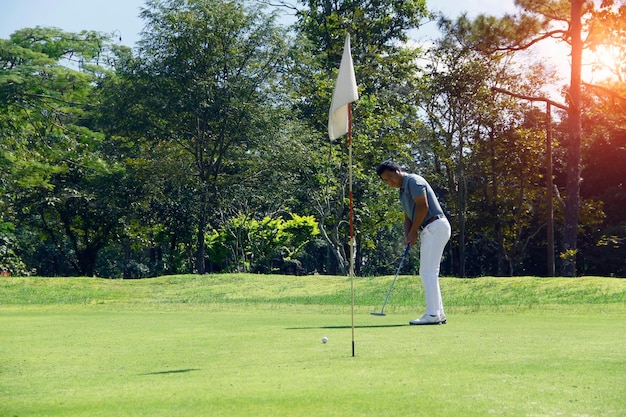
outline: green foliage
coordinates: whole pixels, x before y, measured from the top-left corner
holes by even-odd
[[[175,166],[177,158],[183,158],[187,165],[172,174],[185,184],[185,193],[170,189],[153,191],[180,207],[185,225],[192,224],[183,236],[188,239],[190,228],[196,233],[195,270],[202,273],[205,269],[205,230],[220,226],[219,214],[228,206],[228,188],[250,187],[247,179],[259,175],[258,165],[251,162],[255,155],[266,149],[283,120],[283,110],[280,104],[285,95],[281,93],[279,76],[287,62],[289,49],[287,33],[276,25],[274,16],[265,13],[261,7],[247,5],[240,1],[212,0],[170,1],[148,1],[141,14],[147,25],[136,57],[123,56],[117,63],[117,77],[103,83],[108,87],[103,92],[107,108],[117,108],[117,113],[112,115],[112,122],[123,126],[123,131],[144,143],[146,148],[159,148],[167,153],[161,154],[152,153],[154,163],[163,166]]]
[[[16,227],[11,223],[2,221],[0,217],[0,276],[25,276],[30,275],[32,271],[28,270],[26,265],[20,257],[15,251],[15,248],[18,247],[18,243],[14,233]]]
[[[384,186],[373,172],[380,161],[391,158],[427,177],[435,189],[453,225],[453,237],[441,268],[445,273],[463,275],[542,273],[545,254],[545,120],[541,109],[490,91],[494,85],[529,95],[539,95],[553,79],[544,65],[513,59],[513,52],[545,36],[568,38],[569,1],[516,1],[524,13],[499,19],[487,16],[439,20],[442,38],[426,50],[410,46],[408,36],[430,17],[423,0],[327,2],[302,0],[292,33],[278,24],[276,15],[257,5],[229,0],[149,0],[141,15],[147,26],[138,50],[111,45],[107,37],[95,32],[67,33],[55,28],[23,29],[0,41],[0,243],[2,264],[12,263],[13,274],[82,275],[135,278],[168,274],[230,270],[272,271],[283,260],[301,260],[308,271],[346,274],[349,258],[349,169],[352,168],[357,275],[377,275],[394,272],[402,246],[401,216],[396,192]],[[578,227],[578,247],[556,262],[578,262],[582,272],[623,276],[624,170],[624,59],[614,60],[615,82],[584,86],[582,100],[582,177]],[[346,32],[350,33],[360,99],[353,106],[353,167],[348,166],[348,143],[343,138],[330,144],[326,136],[327,115]],[[622,52],[624,6],[610,1],[585,4],[587,46],[595,52]],[[567,202],[575,194],[567,186],[568,115],[557,114],[553,127],[556,239],[563,242]],[[404,267],[407,272],[418,271],[415,253]]]
[[[208,247],[215,257],[214,261],[218,263],[223,261],[226,248],[230,252],[232,260],[244,270],[262,271],[269,272],[281,265],[273,266],[273,261],[296,260],[302,253],[304,248],[319,232],[317,221],[311,216],[300,216],[290,212],[290,219],[286,220],[281,216],[275,218],[265,217],[259,220],[252,218],[244,213],[240,214],[231,218],[225,226],[209,235]]]
[[[94,73],[81,68],[98,64],[107,39],[94,32],[65,33],[53,27],[18,30],[8,41],[2,40],[0,46],[0,107],[7,113],[0,123],[2,161],[8,168],[2,172],[3,189],[11,196],[7,200],[8,213],[20,227],[31,227],[40,232],[43,239],[49,240],[77,274],[92,275],[98,251],[104,247],[119,225],[120,212],[113,197],[124,191],[115,187],[123,175],[123,168],[107,162],[99,147],[104,137],[94,129],[91,118],[93,85],[96,80]],[[48,260],[42,259],[38,267]],[[60,271],[48,271],[52,273],[64,273]]]
[[[585,258],[587,261],[585,265],[585,269],[595,271],[605,276],[616,276],[620,277],[626,275],[626,226],[622,225],[615,226],[608,226],[601,229],[601,235],[591,234],[596,242],[594,247],[585,247],[586,254]]]
[[[585,55],[591,51],[611,51],[616,58],[624,44],[623,40],[624,30],[623,19],[626,8],[623,4],[617,5],[612,1],[593,2],[581,0],[557,0],[545,2],[533,0],[518,0],[515,4],[521,8],[522,12],[516,15],[507,15],[500,19],[481,16],[471,23],[464,17],[459,21],[470,47],[477,50],[491,52],[524,50],[545,39],[558,39],[571,49],[571,75],[570,84],[565,97],[567,104],[567,176],[565,188],[564,217],[562,243],[563,251],[561,273],[570,276],[576,275],[576,256],[579,237],[580,209],[583,205],[580,200],[581,173],[581,146],[583,133],[582,112],[585,107],[582,102],[582,69]],[[611,69],[618,77],[624,66],[612,64]]]
[[[345,138],[329,145],[327,133],[327,116],[346,33],[351,34],[352,52],[360,98],[353,106],[353,164],[355,228],[358,232],[357,241],[357,272],[367,274],[373,272],[362,259],[368,258],[372,247],[388,240],[376,235],[380,225],[388,226],[392,220],[386,217],[384,208],[371,209],[371,205],[377,205],[380,190],[375,174],[376,165],[391,156],[408,156],[412,145],[417,142],[416,127],[420,124],[411,93],[418,81],[419,70],[417,64],[420,50],[406,45],[409,31],[417,28],[428,16],[424,0],[371,2],[366,1],[346,2],[301,1],[305,8],[298,12],[296,29],[300,36],[306,39],[302,46],[303,53],[312,57],[304,61],[309,65],[296,74],[300,83],[295,86],[297,97],[306,97],[295,103],[300,115],[318,134],[311,143],[318,161],[309,187],[312,191],[308,197],[316,211],[323,237],[333,257],[332,271],[346,274],[349,261],[349,227],[348,184],[349,180],[348,145]]]

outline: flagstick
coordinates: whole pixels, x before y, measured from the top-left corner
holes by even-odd
[[[356,247],[354,233],[353,197],[352,184],[353,177],[352,166],[352,137],[351,102],[358,100],[358,92],[351,53],[350,46],[350,34],[348,33],[346,37],[337,79],[331,102],[329,113],[328,133],[331,141],[347,133],[348,133],[349,163],[349,174],[350,242],[350,260],[349,273],[351,280],[351,299],[352,321],[352,356],[355,356],[355,339],[354,335],[355,331],[354,318],[354,273],[355,253]]]
[[[353,175],[352,170],[352,131],[351,108],[351,103],[348,103],[348,137],[349,159],[349,213],[350,221],[349,219],[350,227],[350,263],[349,270],[351,281],[351,309],[352,331],[352,356],[355,357],[355,333],[354,310],[354,301],[355,297],[354,290],[354,254],[355,246],[353,214],[353,200],[352,179]]]

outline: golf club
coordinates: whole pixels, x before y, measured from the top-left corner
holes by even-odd
[[[384,309],[388,300],[389,297],[393,289],[393,287],[401,269],[405,259],[407,255],[410,248],[410,243],[407,245],[398,267],[394,278],[387,294],[380,312],[372,312],[369,314],[376,316],[385,316]]]

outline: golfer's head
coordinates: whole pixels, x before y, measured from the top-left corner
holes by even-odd
[[[380,164],[377,169],[377,173],[382,180],[390,186],[394,188],[399,188],[402,186],[402,182],[403,178],[401,166],[397,163],[393,161],[388,160]]]

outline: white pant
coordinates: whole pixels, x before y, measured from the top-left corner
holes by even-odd
[[[420,267],[419,271],[422,281],[424,289],[426,305],[426,314],[445,316],[439,282],[439,275],[441,259],[446,245],[451,235],[451,226],[446,218],[441,218],[430,223],[420,232]]]

